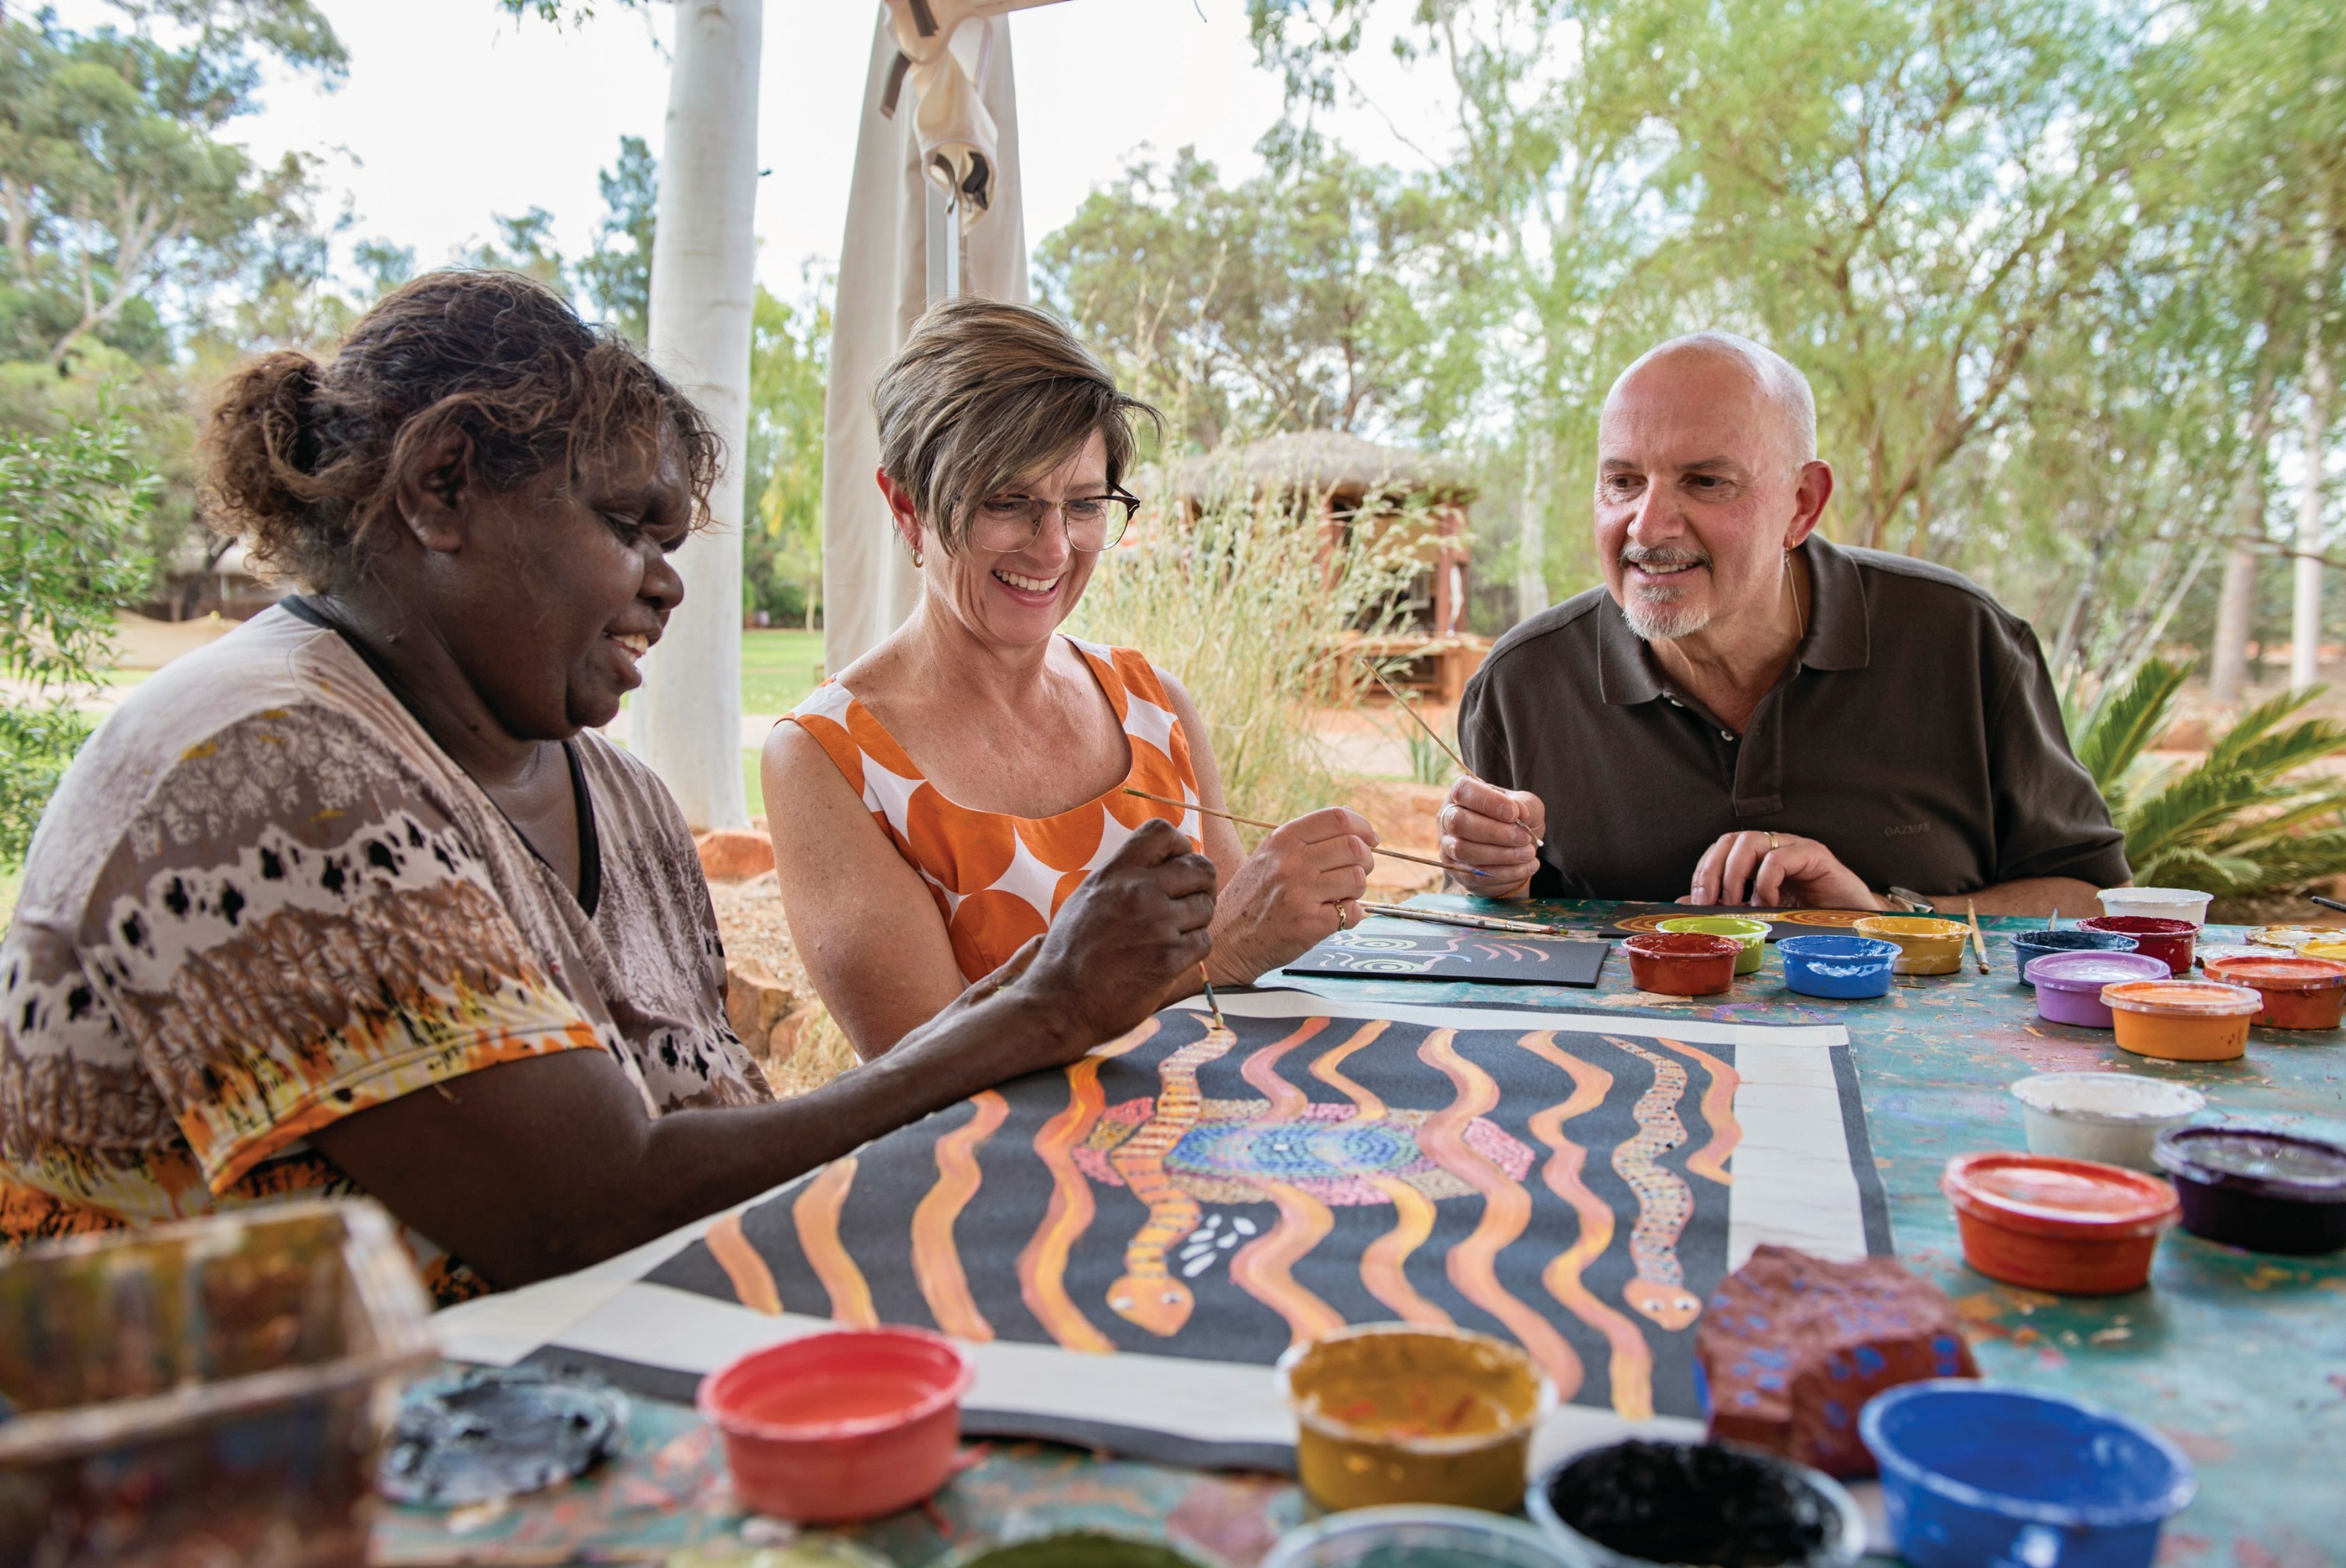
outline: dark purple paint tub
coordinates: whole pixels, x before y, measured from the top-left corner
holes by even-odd
[[[2112,1011],[2101,1001],[2101,990],[2108,984],[2138,980],[2168,978],[2171,971],[2164,959],[2142,952],[2084,951],[2048,953],[2025,963],[2024,978],[2035,988],[2038,1015],[2049,1022],[2107,1030],[2114,1028]]]
[[[2206,1239],[2229,1246],[2280,1254],[2312,1255],[2346,1249],[2346,1145],[2326,1138],[2247,1125],[2218,1123],[2169,1128],[2154,1144],[2153,1160],[2172,1177],[2180,1201],[2182,1228]]]
[[[2023,983],[2026,983],[2027,967],[2035,959],[2057,952],[2134,952],[2139,946],[2134,937],[2116,932],[2047,929],[2018,932],[2011,938]]]

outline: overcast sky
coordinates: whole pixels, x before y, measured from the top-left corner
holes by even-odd
[[[640,135],[658,153],[667,93],[667,5],[632,11],[606,2],[593,21],[563,28],[507,18],[494,0],[319,0],[352,56],[347,81],[331,92],[301,78],[272,83],[262,111],[233,130],[267,158],[291,148],[326,157],[321,178],[337,207],[346,192],[356,221],[337,249],[377,235],[413,248],[425,267],[493,234],[492,216],[546,208],[565,254],[586,252],[603,209],[596,174],[614,162],[621,135]],[[1231,178],[1257,168],[1251,147],[1281,112],[1280,81],[1253,64],[1242,0],[1066,0],[1013,16],[1030,245],[1066,220],[1093,187],[1112,178],[1144,143],[1165,155],[1191,144]],[[761,97],[760,278],[780,295],[796,298],[805,260],[837,256],[853,152],[853,130],[877,7],[850,0],[767,0]],[[1340,117],[1344,139],[1370,158],[1414,161],[1387,128],[1388,117],[1424,133],[1426,83],[1370,61],[1378,108]],[[61,19],[84,27],[108,16],[101,0],[61,0]]]

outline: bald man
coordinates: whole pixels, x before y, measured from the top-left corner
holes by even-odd
[[[1813,395],[1800,371],[1767,348],[1729,333],[1704,331],[1660,344],[1632,364],[1611,388],[1599,422],[1594,537],[1606,584],[1530,618],[1503,636],[1464,694],[1458,729],[1474,779],[1454,785],[1441,816],[1444,856],[1484,871],[1472,891],[1487,894],[1875,910],[1974,900],[1981,913],[2091,912],[2095,890],[2127,881],[2121,836],[2069,745],[2035,632],[1960,574],[1902,555],[1836,546],[1814,531],[1833,490],[1832,469],[1817,456]]]

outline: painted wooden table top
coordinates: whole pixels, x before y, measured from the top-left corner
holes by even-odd
[[[2157,1427],[2190,1454],[2200,1478],[2198,1500],[2168,1528],[2161,1568],[2286,1568],[2346,1560],[2346,1254],[2309,1260],[2241,1252],[2173,1232],[2159,1246],[2149,1290],[2111,1298],[2059,1298],[1999,1285],[1964,1268],[1953,1216],[1936,1184],[1949,1156],[1972,1150],[2024,1147],[2019,1109],[2007,1086],[2032,1073],[2117,1068],[2192,1084],[2219,1111],[2346,1134],[2346,1034],[2254,1030],[2243,1061],[2177,1064],[2121,1054],[2107,1033],[2041,1023],[2016,973],[2009,933],[2042,921],[1985,918],[1992,972],[1900,980],[1884,999],[1823,1003],[1788,993],[1774,960],[1720,1000],[1680,1001],[1636,991],[1617,948],[1596,991],[1418,981],[1315,979],[1308,988],[1333,995],[1422,1003],[1477,1003],[1774,1024],[1838,1023],[1847,1027],[1900,1258],[1946,1289],[1971,1328],[1986,1377],[2092,1399]],[[1301,1518],[1301,1501],[1288,1482],[1107,1460],[1044,1445],[996,1445],[926,1508],[852,1532],[904,1568],[942,1561],[975,1538],[1077,1527],[1178,1540],[1234,1568],[1251,1568],[1279,1532]],[[586,1483],[471,1516],[392,1510],[378,1529],[374,1559],[384,1563],[655,1560],[695,1544],[719,1555],[743,1541],[709,1433],[688,1410],[639,1400],[629,1454]],[[1617,905],[1556,901],[1527,911],[1579,931],[1606,925]],[[1475,900],[1424,894],[1418,905],[1502,912]]]

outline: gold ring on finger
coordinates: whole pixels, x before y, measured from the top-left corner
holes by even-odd
[[[1770,850],[1773,851],[1780,848],[1780,835],[1775,831],[1770,830],[1766,834]]]

